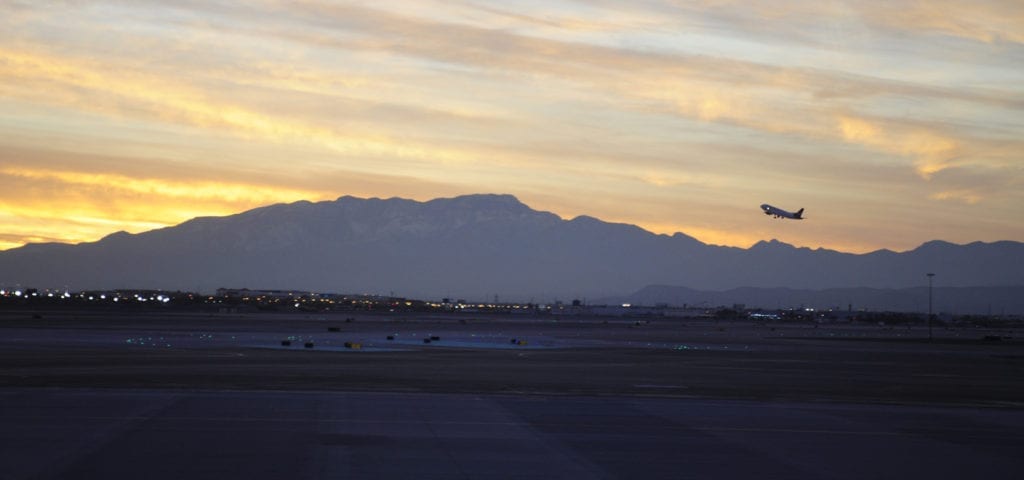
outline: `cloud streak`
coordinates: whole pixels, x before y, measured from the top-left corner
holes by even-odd
[[[673,104],[680,115],[709,122],[727,122],[764,131],[840,139],[882,152],[908,157],[924,179],[948,166],[952,158],[973,147],[978,139],[962,134],[955,136],[923,121],[905,119],[906,114],[879,119],[880,126],[871,126],[866,112],[857,117],[858,101],[905,95],[925,101],[954,101],[1022,111],[1024,99],[1019,92],[1013,94],[985,89],[965,90],[881,79],[845,73],[775,66],[695,55],[647,53],[541,39],[475,27],[451,25],[441,26],[368,9],[306,4],[307,13],[322,21],[347,22],[356,29],[369,25],[386,32],[374,42],[354,42],[355,47],[461,64],[480,70],[500,69],[530,75],[540,74],[580,83],[626,99],[633,97]],[[303,39],[314,44],[353,45],[328,33]],[[837,124],[840,135],[836,136],[831,126]]]
[[[1007,225],[1008,206],[1019,199],[1024,131],[1024,73],[1010,66],[1023,59],[1021,9],[1016,3],[790,2],[769,5],[744,2],[552,2],[543,9],[468,1],[454,2],[260,2],[77,2],[43,6],[20,2],[0,24],[0,156],[3,180],[37,193],[43,185],[62,185],[83,198],[96,194],[117,204],[146,201],[162,212],[174,200],[189,205],[178,216],[309,196],[328,199],[345,193],[421,198],[480,191],[513,193],[566,216],[582,213],[664,229],[689,229],[714,243],[745,244],[732,217],[763,201],[809,203],[898,222],[905,211],[875,206],[901,204],[927,213],[939,205],[958,205],[954,219],[965,223],[986,216],[989,225]],[[803,245],[834,246],[839,238],[859,249],[907,247],[935,237],[957,238],[919,228],[879,241],[860,218],[848,224],[826,215],[817,218],[829,228],[782,239]],[[6,210],[27,219],[33,200],[0,195]],[[13,156],[18,148],[48,152],[49,163],[32,165]],[[84,152],[114,159],[94,169]],[[96,209],[73,218],[114,219]],[[194,172],[191,180],[172,172],[169,163]],[[679,220],[679,211],[700,211],[700,219]],[[68,156],[61,157],[45,139],[56,139]],[[996,237],[1015,237],[1021,229],[1009,227]],[[9,240],[15,228],[9,224],[0,231]],[[260,198],[252,184],[269,192]]]

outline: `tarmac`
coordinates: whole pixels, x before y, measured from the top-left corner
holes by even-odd
[[[44,311],[0,313],[0,479],[70,478],[510,478],[1020,478],[1024,464],[1024,347],[1010,330],[940,329],[931,342],[921,327],[785,324],[669,319],[531,318],[393,315],[239,315]]]

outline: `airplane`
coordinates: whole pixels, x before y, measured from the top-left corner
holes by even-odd
[[[770,215],[776,218],[784,218],[798,220],[802,220],[802,214],[805,209],[802,208],[795,212],[789,212],[767,204],[762,204],[760,207],[766,215]]]

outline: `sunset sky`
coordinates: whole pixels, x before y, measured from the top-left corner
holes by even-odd
[[[0,1],[0,250],[35,242],[91,242],[118,230],[138,232],[176,224],[193,217],[230,214],[273,203],[355,196],[425,200],[471,193],[509,193],[534,208],[569,218],[583,214],[665,233],[680,231],[707,243],[747,247],[761,239],[861,253],[883,248],[904,251],[934,238],[958,243],[1024,239],[1024,2],[1013,1],[604,1],[248,1]],[[762,202],[806,213],[802,222],[769,219],[759,211]]]

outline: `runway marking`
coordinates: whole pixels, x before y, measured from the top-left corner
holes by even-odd
[[[913,436],[920,432],[879,431],[875,430],[833,430],[761,427],[730,427],[687,425],[670,425],[666,424],[655,427],[660,430],[717,432],[760,433],[774,434],[783,433],[821,435],[872,436]],[[444,421],[410,420],[316,419],[317,424],[406,425],[485,426],[507,427],[512,426],[554,426],[561,425],[577,427],[588,427],[608,428],[610,425],[573,422],[542,422],[538,423],[497,421]],[[213,417],[164,417],[142,416],[123,417],[103,416],[77,416],[75,417],[63,417],[63,420],[117,420],[122,422],[145,421],[198,423],[204,425],[215,422],[240,423],[280,423],[301,425],[314,420],[308,417],[280,418],[235,418]],[[930,432],[937,433],[981,434],[992,433],[983,430],[965,429],[931,429]],[[36,425],[32,429],[64,429],[64,425],[44,426]],[[18,416],[19,419],[53,419],[48,416]],[[187,431],[196,430],[191,428],[180,428],[175,430]],[[1006,438],[1017,439],[1018,435]]]
[[[901,432],[871,431],[820,430],[804,429],[770,428],[755,427],[712,427],[708,428],[698,428],[698,430],[716,432],[768,433],[786,433],[836,435],[867,436],[906,436],[912,434]]]

